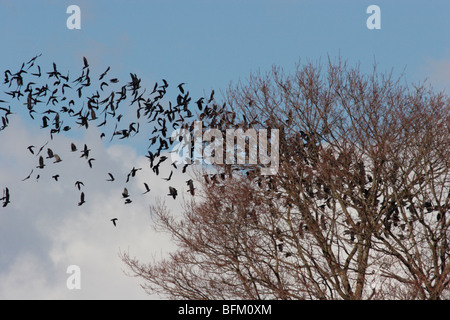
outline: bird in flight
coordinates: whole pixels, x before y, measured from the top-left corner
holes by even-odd
[[[84,186],[84,183],[80,181],[76,181],[75,184],[75,185],[78,189],[79,191],[81,189],[81,185]]]
[[[22,181],[24,181],[30,179],[31,176],[34,170],[33,168],[30,173],[26,178],[22,179]]]
[[[79,201],[78,206],[80,206],[85,203],[85,196],[84,192],[81,192],[80,199],[80,203]]]
[[[133,167],[130,172],[131,173],[128,173],[126,182],[128,183],[129,181],[130,175],[131,177],[135,177],[135,176],[138,170],[140,170],[143,168],[137,168]]]
[[[129,196],[129,194],[127,188],[124,188],[123,192],[122,193],[122,197],[124,198],[128,198]]]
[[[111,181],[109,182],[115,181],[115,180],[114,176],[110,173],[107,174],[110,176],[110,179],[105,180],[107,181]]]
[[[114,226],[116,227],[116,222],[118,219],[119,218],[114,218],[109,221],[112,221]]]
[[[194,192],[195,189],[193,184],[193,180],[191,179],[190,179],[187,181],[186,182],[189,187],[188,193],[189,191],[192,196],[196,195],[195,194],[195,190]]]
[[[144,182],[144,187],[145,185],[146,191],[142,194],[145,194],[151,191],[147,183]]]
[[[94,158],[90,158],[88,161],[89,167],[92,168],[92,161],[96,160]]]
[[[169,192],[168,196],[172,196],[174,200],[175,199],[176,199],[177,194],[178,196],[177,190],[176,188],[169,186]]]
[[[35,155],[39,155],[40,153],[48,143],[48,141],[42,146],[41,146],[37,154]]]
[[[4,201],[3,202],[3,207],[6,207],[10,202],[10,193],[8,187],[4,187],[6,188],[3,191],[3,196],[0,200]]]
[[[84,66],[83,69],[85,69],[89,67],[88,61],[87,61],[86,57],[83,57]]]
[[[49,159],[54,157],[54,154],[52,150],[53,149],[47,148],[47,157],[45,158]]]
[[[80,158],[85,157],[87,160],[89,156],[90,148],[89,150],[86,144],[84,144],[84,148],[80,157]]]
[[[184,90],[183,85],[186,83],[181,83],[176,87],[178,87],[181,93],[184,94]]]
[[[169,181],[171,179],[173,172],[172,170],[168,178],[163,178],[164,180]]]
[[[45,167],[44,160],[43,156],[40,156],[39,161],[39,165],[35,168],[43,169]]]

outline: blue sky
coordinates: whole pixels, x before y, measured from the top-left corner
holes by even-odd
[[[247,79],[252,71],[269,71],[273,65],[282,66],[287,73],[300,61],[326,62],[328,55],[333,59],[339,54],[352,65],[360,63],[362,72],[370,72],[375,60],[381,72],[393,70],[397,74],[404,72],[404,80],[414,84],[427,78],[436,89],[450,91],[450,0],[418,1],[298,1],[294,0],[162,1],[119,1],[3,0],[0,4],[0,70],[20,68],[21,64],[41,52],[38,62],[47,72],[55,61],[62,73],[80,74],[83,55],[88,59],[93,73],[99,74],[111,65],[110,75],[129,80],[129,73],[135,73],[142,78],[142,84],[151,90],[155,82],[165,78],[172,88],[184,81],[193,98],[206,95],[213,89],[219,94],[227,89],[229,83]],[[167,239],[153,233],[148,225],[148,202],[142,201],[125,208],[118,197],[124,185],[105,185],[106,171],[92,172],[67,155],[61,165],[67,171],[58,184],[43,175],[39,182],[20,182],[36,164],[25,148],[29,145],[42,143],[48,139],[37,123],[33,126],[19,114],[11,117],[12,124],[0,136],[0,190],[8,185],[14,197],[11,205],[0,210],[0,298],[77,299],[148,298],[134,280],[124,276],[117,254],[119,249],[129,248],[144,260],[160,250],[168,248]],[[131,145],[102,145],[93,139],[95,131],[82,136],[59,137],[52,142],[54,148],[62,148],[75,139],[77,144],[89,143],[95,147],[97,161],[112,170],[123,172],[135,165],[148,166],[144,157]],[[73,264],[80,265],[83,276],[81,292],[66,289],[66,267]],[[78,194],[73,187],[74,171],[79,173],[90,187],[86,205],[78,209],[76,202]],[[381,8],[381,30],[370,30],[366,27],[367,7],[374,4]],[[81,10],[81,30],[70,30],[65,26],[69,15],[65,12],[69,5],[78,5]],[[152,182],[150,186],[155,195],[167,196],[166,184]],[[130,192],[138,192],[146,178],[141,174]],[[113,215],[119,217],[119,228],[112,229],[109,220]],[[172,182],[186,186],[182,179]]]
[[[258,1],[254,0],[238,1],[29,1],[2,1],[2,8],[0,13],[2,45],[0,64],[3,68],[18,65],[26,59],[42,52],[41,63],[54,61],[63,68],[77,70],[81,64],[81,58],[84,54],[99,71],[110,64],[118,73],[136,72],[151,83],[163,77],[172,83],[186,82],[193,93],[226,88],[230,81],[246,78],[250,72],[258,69],[267,70],[274,64],[290,69],[301,59],[306,59],[326,61],[327,55],[334,56],[339,54],[352,63],[360,62],[363,69],[369,71],[375,58],[381,70],[393,68],[401,72],[406,65],[406,78],[412,82],[424,78],[430,60],[437,61],[448,58],[450,54],[449,42],[450,24],[448,17],[450,6],[449,1],[376,1],[381,10],[381,30],[370,30],[365,26],[368,15],[365,10],[374,1]],[[66,8],[72,4],[78,5],[81,10],[81,30],[69,30],[66,26],[67,15]]]

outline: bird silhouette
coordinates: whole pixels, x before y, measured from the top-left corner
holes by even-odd
[[[178,195],[177,189],[173,187],[169,186],[169,192],[168,196],[172,196],[174,200],[175,198],[176,200],[176,196]]]
[[[178,87],[181,93],[184,94],[184,90],[183,85],[186,83],[181,83],[176,87]]]
[[[108,66],[108,68],[100,75],[99,80],[100,82],[108,72],[110,70],[110,66]]]
[[[111,181],[109,182],[115,181],[115,180],[114,176],[110,173],[107,174],[110,176],[110,179],[105,180],[107,181]]]
[[[215,91],[213,90],[212,89],[210,96],[209,101],[208,99],[208,104],[212,102],[214,98]]]
[[[138,170],[142,170],[142,168],[137,168],[133,167],[130,172],[129,174],[128,172],[126,183],[128,183],[130,178],[131,177],[135,177],[136,174]]]
[[[41,69],[39,65],[36,67],[38,68],[38,72],[36,73],[31,73],[31,75],[38,77],[42,76],[41,75]]]
[[[83,69],[85,69],[89,67],[88,61],[87,61],[86,57],[83,57],[84,66]]]
[[[119,218],[114,218],[109,221],[112,221],[114,226],[116,227],[116,222],[118,219]]]
[[[22,179],[22,181],[24,181],[30,179],[31,176],[34,170],[33,168],[30,173],[26,178]]]
[[[43,169],[45,167],[44,160],[43,156],[40,156],[39,159],[39,165],[35,168]]]
[[[145,194],[151,191],[147,183],[144,182],[144,184],[146,191],[143,193],[141,194]]]
[[[84,148],[80,157],[80,158],[85,157],[87,160],[89,156],[90,148],[89,150],[86,144],[84,144]]]
[[[42,146],[41,146],[36,155],[36,156],[40,154],[44,148],[48,143],[48,141]]]
[[[96,160],[94,158],[90,158],[88,161],[88,164],[91,169],[92,167],[92,161]]]
[[[6,207],[10,202],[10,193],[8,187],[5,187],[4,191],[3,189],[3,196],[0,200],[4,201],[3,202],[3,205],[1,206]]]
[[[44,116],[43,118],[42,116],[42,124],[41,129],[46,128],[49,126],[48,123],[49,119],[50,120],[48,116]]]
[[[80,203],[79,201],[78,206],[80,206],[84,204],[85,202],[85,196],[84,192],[81,192],[80,199]]]
[[[76,181],[75,184],[75,186],[79,189],[77,190],[81,190],[81,186],[84,186],[84,183],[80,181]]]
[[[173,170],[172,170],[168,178],[163,178],[163,180],[170,181],[173,174]]]
[[[47,157],[45,158],[49,159],[54,157],[54,155],[53,151],[49,148],[47,148]]]
[[[192,196],[196,195],[195,194],[195,190],[194,186],[193,181],[194,180],[190,179],[187,181],[186,182],[189,187],[188,193],[189,191]]]

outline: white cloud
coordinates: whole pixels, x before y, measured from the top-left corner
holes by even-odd
[[[174,175],[170,183],[160,179],[170,174],[169,162],[162,167],[160,176],[153,175],[145,157],[137,154],[132,147],[124,145],[104,146],[95,128],[87,132],[83,138],[78,139],[56,136],[45,148],[49,147],[64,160],[56,164],[45,158],[46,166],[43,170],[36,168],[38,158],[29,153],[26,146],[33,144],[38,147],[49,140],[42,130],[35,128],[26,128],[20,119],[14,118],[8,128],[0,134],[0,189],[7,187],[11,190],[11,203],[5,208],[0,209],[0,299],[139,299],[158,298],[146,294],[139,284],[141,280],[125,275],[126,267],[119,257],[119,251],[129,251],[130,255],[138,257],[142,262],[150,262],[153,258],[173,248],[167,235],[154,233],[148,207],[159,197],[165,199],[169,207],[177,211],[181,204],[167,196],[169,185],[177,186],[182,192],[187,189],[184,177]],[[66,281],[69,276],[66,272],[68,265],[78,265],[81,269],[81,290],[69,290],[66,286]],[[73,140],[80,150],[85,143],[91,148],[91,155],[96,159],[93,163],[94,168],[90,169],[85,158],[80,158],[80,152],[70,153],[70,144]],[[132,204],[125,204],[120,194],[126,185],[132,198]],[[126,184],[126,176],[133,166],[142,169]],[[81,190],[85,193],[86,203],[78,207]],[[150,193],[143,195],[144,187],[143,182],[147,182],[151,189]],[[80,191],[74,186],[78,179],[85,184]],[[108,183],[108,171],[114,174],[116,181]],[[112,226],[111,218],[118,218],[117,227]],[[30,172],[33,168],[33,173],[30,179],[21,182]],[[57,182],[51,176],[56,174],[60,175]],[[36,174],[41,175],[37,181]]]

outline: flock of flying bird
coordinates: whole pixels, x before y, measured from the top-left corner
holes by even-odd
[[[145,121],[150,127],[150,133],[147,158],[153,172],[159,176],[160,165],[169,158],[160,152],[168,152],[172,142],[169,130],[182,128],[193,131],[194,114],[189,105],[191,98],[184,88],[184,83],[179,84],[176,102],[163,103],[163,99],[167,92],[168,82],[162,78],[162,84],[155,83],[152,91],[144,95],[147,90],[141,88],[141,81],[136,74],[130,73],[131,81],[121,85],[118,78],[108,76],[110,66],[92,82],[89,61],[84,57],[80,76],[73,77],[62,73],[54,62],[50,71],[44,73],[36,62],[41,55],[37,55],[23,64],[17,72],[5,70],[3,83],[10,89],[4,92],[10,96],[10,101],[0,99],[0,111],[1,119],[0,132],[8,127],[11,115],[17,112],[15,108],[25,110],[32,120],[40,120],[40,128],[49,130],[51,141],[55,134],[71,131],[74,126],[86,129],[93,125],[104,129],[99,138],[104,139],[110,134],[110,142],[114,139],[129,139],[140,133],[140,125]],[[30,145],[27,150],[38,158],[37,165],[23,181],[30,179],[36,169],[43,170],[49,161],[56,164],[63,161],[61,156],[50,148],[47,142],[39,148]],[[221,113],[216,104],[210,105],[214,100],[214,89],[208,99],[202,97],[195,102],[200,119],[210,119],[214,121]],[[91,157],[91,149],[85,144],[81,151],[80,158],[85,158],[91,169],[96,158]],[[76,181],[75,186],[80,192],[79,207],[86,202],[85,192],[81,190],[84,185],[82,181]],[[2,199],[4,208],[10,203],[9,188],[4,188]],[[121,194],[126,205],[132,202],[126,186]],[[133,178],[141,168],[133,167],[128,174],[126,182]],[[178,196],[178,190],[170,185],[168,195],[174,199]],[[195,194],[193,180],[186,181],[191,196]],[[75,144],[71,142],[70,151],[75,152],[79,151]],[[109,181],[116,181],[113,173],[108,173]],[[143,194],[150,192],[149,184],[144,183],[145,190]],[[183,164],[182,173],[186,173],[188,164]],[[171,181],[173,169],[169,176],[162,179]],[[51,177],[56,181],[61,177],[57,174]],[[116,226],[117,218],[112,218],[112,223]],[[123,107],[126,101],[130,102],[127,108]],[[172,163],[173,168],[178,169],[176,163]],[[95,86],[96,79],[100,85]],[[40,179],[38,173],[35,180]]]

